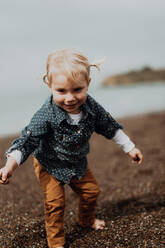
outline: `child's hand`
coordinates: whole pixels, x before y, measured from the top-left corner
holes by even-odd
[[[0,184],[8,184],[9,183],[9,179],[12,175],[12,171],[8,170],[10,169],[8,168],[6,166],[0,169]]]
[[[0,169],[0,184],[7,184],[9,183],[9,179],[12,175],[13,171],[18,167],[18,165],[14,158],[13,158],[10,156],[9,156],[5,166],[4,167]]]
[[[132,158],[132,163],[134,163],[141,164],[143,159],[143,156],[140,150],[136,148],[133,148],[129,153],[128,151],[128,155]]]

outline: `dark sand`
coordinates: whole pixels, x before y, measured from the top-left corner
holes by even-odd
[[[165,128],[165,112],[157,113],[123,119],[119,121],[124,125],[126,132],[143,152],[144,156],[143,164],[139,167],[132,164],[129,157],[122,152],[123,151],[110,141],[99,135],[93,135],[91,142],[91,151],[88,157],[90,165],[100,185],[101,191],[96,212],[97,217],[105,220],[107,225],[105,229],[96,231],[89,229],[84,229],[76,226],[77,198],[75,194],[66,185],[66,197],[65,228],[67,237],[67,241],[71,248],[128,248],[154,248],[165,247]],[[32,163],[32,157],[30,157],[22,167],[17,169],[9,185],[0,185],[0,248],[47,248],[45,232],[42,197],[39,186],[34,174]],[[8,147],[14,137],[0,138],[0,165],[3,166],[5,162],[4,152]]]

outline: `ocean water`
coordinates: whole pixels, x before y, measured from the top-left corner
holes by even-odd
[[[106,110],[110,112],[113,117],[116,118],[130,116],[140,114],[165,110],[165,83],[158,82],[156,83],[149,83],[130,86],[116,86],[104,88],[99,87],[91,88],[88,93],[95,98]],[[10,91],[11,94],[1,95],[0,100],[1,124],[0,122],[0,137],[5,136],[9,134],[13,134],[21,131],[24,126],[28,124],[30,120],[33,115],[44,102],[49,95],[48,89],[45,87],[39,89],[41,90],[36,89],[32,90],[26,90],[25,92],[19,91],[16,92]]]

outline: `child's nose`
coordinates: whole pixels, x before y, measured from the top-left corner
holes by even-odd
[[[69,93],[66,95],[66,101],[70,102],[71,101],[75,100],[75,98],[73,94]]]

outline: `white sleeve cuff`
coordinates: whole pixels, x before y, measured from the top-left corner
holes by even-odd
[[[12,152],[7,154],[7,158],[10,156],[15,159],[18,165],[20,165],[21,162],[22,152],[18,150],[16,150],[12,151]]]
[[[130,139],[123,131],[124,130],[118,129],[116,132],[115,136],[113,138],[114,142],[120,146],[123,150],[126,153],[130,152],[135,146],[135,145]]]

